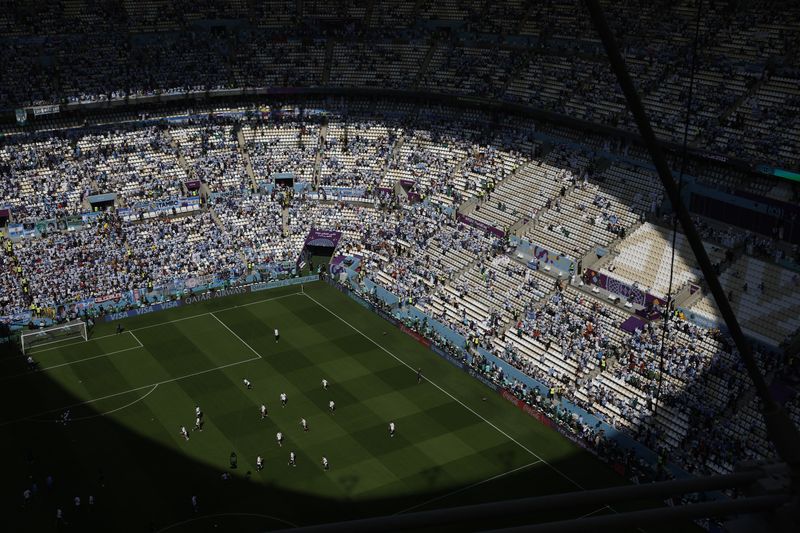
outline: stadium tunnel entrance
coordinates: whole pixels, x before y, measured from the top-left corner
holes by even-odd
[[[341,232],[333,230],[325,230],[312,228],[306,238],[305,244],[298,263],[302,271],[307,267],[309,272],[326,272],[331,259],[342,236]]]

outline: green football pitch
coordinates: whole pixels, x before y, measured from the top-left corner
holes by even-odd
[[[8,354],[0,362],[0,451],[7,461],[3,479],[3,502],[18,502],[3,515],[4,531],[56,531],[55,508],[62,507],[67,531],[258,531],[609,486],[623,482],[609,468],[332,287],[318,283],[220,299],[122,320],[123,333],[115,333],[116,323],[98,323],[87,342],[77,339],[31,348],[40,371],[28,371],[21,356]],[[568,518],[613,512],[608,506],[545,513],[529,520]],[[34,482],[38,487],[30,505],[23,506],[22,492]],[[195,405],[205,413],[202,431],[193,431]],[[287,465],[290,450],[297,454],[296,467]],[[188,442],[178,432],[182,425],[191,431]],[[396,422],[396,436],[389,437],[388,422]],[[238,455],[237,468],[230,468],[230,453]],[[268,418],[261,419],[259,405],[268,406]],[[58,422],[67,409],[71,419],[66,425]],[[289,403],[281,408],[279,394],[287,393]],[[285,436],[282,448],[275,442],[278,430]],[[255,469],[258,455],[264,458],[264,470]],[[422,368],[424,381],[417,383],[416,368]],[[300,418],[308,420],[309,432],[302,431]],[[197,513],[192,509],[191,496],[198,496]],[[323,455],[330,461],[326,472],[320,463]],[[329,412],[328,401],[336,401],[335,415]],[[280,341],[275,341],[273,329],[280,329]],[[250,391],[243,385],[244,377],[252,383]]]

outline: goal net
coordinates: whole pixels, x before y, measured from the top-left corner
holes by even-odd
[[[65,324],[23,332],[20,337],[22,352],[26,354],[33,348],[52,344],[56,344],[71,339],[79,339],[88,340],[87,327],[83,321],[78,320]]]

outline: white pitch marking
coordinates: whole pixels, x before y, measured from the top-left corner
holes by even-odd
[[[503,430],[477,412],[437,384],[428,378],[425,379],[428,382],[486,423],[534,457],[545,464],[562,477],[580,489],[584,490],[584,487],[549,463],[543,458],[515,439]],[[417,370],[354,326],[314,298],[307,293],[302,293],[306,296],[355,331],[402,364],[411,370],[416,373]]]
[[[226,324],[222,321],[212,312],[211,315],[214,318],[224,327],[249,349],[260,358],[263,357],[254,349],[243,339]]]
[[[100,397],[41,412],[21,418],[8,421],[0,422],[0,428],[15,423],[36,418],[40,416],[59,411],[62,411],[83,405],[93,403],[114,397],[159,385],[163,385],[169,383],[234,366],[254,361],[260,359],[260,357],[252,357],[247,359],[192,373],[126,390]]]
[[[0,382],[5,381],[19,377],[33,374],[55,369],[58,368],[72,365],[91,360],[109,356],[133,350],[144,348],[144,346],[140,344],[140,345],[110,352],[84,358],[37,369],[35,370],[11,375],[0,378]]]

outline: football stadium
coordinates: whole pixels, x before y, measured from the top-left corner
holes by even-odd
[[[411,0],[58,0],[21,0],[0,8],[0,456],[5,457],[0,528],[7,532],[384,531],[797,531],[800,527],[800,368],[800,3],[776,0]]]

